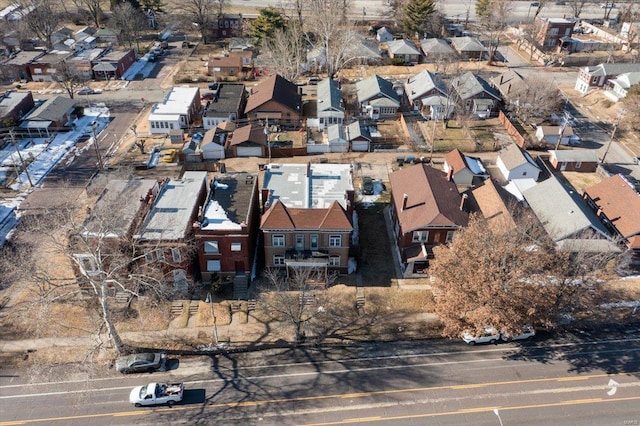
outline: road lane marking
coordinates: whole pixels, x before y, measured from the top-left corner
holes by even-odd
[[[400,389],[342,394],[334,394],[265,400],[221,403],[208,405],[186,406],[178,406],[163,408],[142,409],[137,411],[115,412],[99,414],[92,414],[54,418],[17,420],[13,422],[5,423],[0,422],[0,426],[19,425],[42,422],[47,422],[104,417],[123,417],[153,413],[179,411],[227,408],[250,407],[273,404],[334,399],[339,398],[361,398],[370,396],[387,395],[411,392],[421,392],[454,389],[460,386],[454,385],[442,386]],[[507,385],[558,381],[557,378],[545,378],[543,379],[532,379],[513,381],[485,383],[483,387]],[[590,375],[585,377],[593,379],[603,377],[630,376],[640,372],[626,372],[624,373]],[[596,399],[580,400],[575,401],[585,401],[604,402],[600,397]],[[476,408],[466,410],[475,410],[486,411],[486,409]],[[576,381],[584,378],[576,376]],[[326,424],[344,424],[342,423],[322,423]],[[570,381],[571,377],[567,377],[565,381]],[[624,397],[617,400],[625,400]],[[613,401],[612,398],[605,401]],[[600,388],[605,386],[594,386]]]

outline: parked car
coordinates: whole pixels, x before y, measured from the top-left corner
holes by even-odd
[[[201,100],[213,100],[215,96],[215,93],[211,92],[206,92],[201,95]]]
[[[95,90],[89,87],[84,87],[80,89],[77,92],[78,95],[86,95],[95,94],[96,92]]]
[[[540,3],[536,1],[537,2],[531,2],[530,5],[532,7],[537,7],[541,4]]]
[[[170,149],[166,151],[165,151],[162,156],[162,161],[166,163],[171,163],[173,162],[175,158],[177,153],[176,149]]]
[[[211,82],[208,86],[209,89],[214,91],[217,90],[218,90],[219,84],[220,83],[214,82],[212,84]]]
[[[462,338],[465,342],[470,345],[474,345],[480,343],[489,343],[494,344],[498,342],[501,338],[500,334],[495,328],[491,327],[485,327],[485,331],[481,334],[477,336],[475,336],[469,332],[463,332]]]
[[[121,357],[116,360],[116,370],[124,374],[131,373],[152,372],[161,368],[165,364],[165,359],[160,353],[137,353]]]
[[[615,3],[611,2],[604,2],[606,3],[601,3],[600,6],[602,8],[615,8]]]
[[[322,79],[318,76],[310,76],[307,81],[307,84],[310,85],[317,85],[321,80]]]
[[[504,341],[527,340],[534,337],[536,333],[534,329],[530,326],[525,326],[520,330],[520,334],[515,335],[511,335],[506,333],[501,334],[501,339]]]
[[[368,176],[364,176],[363,179],[362,187],[362,191],[364,195],[373,195],[374,193],[374,187],[372,178]]]

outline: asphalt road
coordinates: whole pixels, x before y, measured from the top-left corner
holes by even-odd
[[[330,348],[234,355],[216,358],[182,359],[178,368],[170,372],[119,377],[112,373],[106,377],[27,384],[22,372],[0,376],[0,420],[3,425],[31,424],[100,425],[127,424],[212,424],[223,421],[232,425],[260,424],[271,425],[387,424],[402,425],[451,424],[498,425],[497,410],[503,425],[637,424],[640,419],[640,337],[637,330],[624,333],[613,332],[602,337],[568,335],[552,338],[538,337],[534,342],[470,347],[456,341],[428,341],[420,343],[391,343],[335,349]],[[133,408],[127,401],[130,388],[143,382],[166,381],[185,381],[185,401],[174,407]]]

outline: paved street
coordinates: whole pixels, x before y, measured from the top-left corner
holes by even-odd
[[[271,425],[294,424],[398,424],[402,425],[445,424],[497,425],[496,408],[505,425],[528,424],[564,425],[587,424],[621,424],[640,420],[640,379],[640,337],[635,329],[627,332],[613,332],[596,337],[578,334],[552,338],[541,336],[532,343],[469,347],[460,342],[436,340],[417,343],[387,343],[338,348],[276,351],[211,358],[181,359],[178,368],[169,372],[116,377],[114,373],[106,377],[25,384],[23,372],[5,372],[0,379],[0,419],[3,425],[49,423],[70,425],[155,424],[209,424],[224,420],[225,424],[260,424]],[[133,386],[151,381],[185,381],[185,401],[175,407],[133,408],[127,401],[129,391]]]

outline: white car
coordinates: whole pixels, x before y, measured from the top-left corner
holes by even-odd
[[[462,338],[465,342],[470,345],[474,345],[480,343],[489,343],[494,344],[498,342],[501,338],[501,336],[495,328],[491,327],[485,327],[485,331],[479,336],[475,336],[468,332],[463,332]]]
[[[508,334],[502,334],[500,338],[504,341],[527,340],[532,338],[534,337],[536,333],[534,329],[530,326],[525,326],[521,328],[521,333],[517,335],[513,336],[512,336]]]

